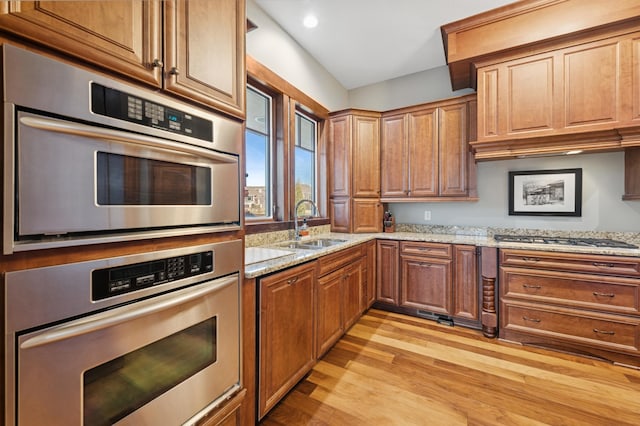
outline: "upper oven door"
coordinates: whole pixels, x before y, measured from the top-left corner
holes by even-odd
[[[5,182],[5,191],[15,193],[5,197],[16,220],[12,232],[17,240],[39,236],[151,229],[204,225],[240,224],[239,170],[238,157],[191,145],[134,133],[66,121],[19,111],[16,116],[16,148],[5,165],[14,168],[15,186]]]

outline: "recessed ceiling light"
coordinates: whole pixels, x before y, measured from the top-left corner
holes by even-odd
[[[317,26],[318,24],[318,20],[316,16],[312,15],[308,15],[304,18],[303,23],[303,25],[307,28],[313,28]]]

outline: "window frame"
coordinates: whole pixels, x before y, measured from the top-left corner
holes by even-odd
[[[247,55],[247,85],[259,90],[272,97],[272,136],[273,140],[272,173],[272,219],[263,218],[245,218],[245,234],[291,229],[294,228],[295,187],[294,176],[294,156],[296,131],[295,118],[297,112],[316,122],[316,202],[321,217],[309,219],[308,223],[313,226],[329,224],[328,209],[328,202],[327,146],[325,132],[328,128],[329,111],[324,107],[252,58]],[[246,170],[246,158],[242,165]]]

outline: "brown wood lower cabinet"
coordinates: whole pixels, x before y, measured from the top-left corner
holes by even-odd
[[[315,363],[360,317],[370,304],[374,276],[375,253],[371,254],[375,246],[375,240],[323,256],[317,260],[258,279],[259,294],[258,359],[258,419],[262,418],[311,369]]]
[[[478,278],[477,250],[475,246],[457,245],[442,243],[379,240],[378,245],[378,294],[376,306],[382,308],[417,316],[422,316],[450,321],[478,329],[481,321],[480,292]]]
[[[324,271],[318,279],[317,285],[316,354],[318,359],[356,322],[363,312],[364,300],[366,296],[366,258],[362,258],[364,245],[359,245],[319,259],[319,270]]]
[[[512,341],[593,356],[624,364],[640,367],[640,279],[638,275],[640,258],[516,250],[500,250],[500,338]]]
[[[259,373],[259,399],[258,404],[259,418],[263,417],[315,364],[315,306],[316,262],[310,262],[267,277],[260,280]]]

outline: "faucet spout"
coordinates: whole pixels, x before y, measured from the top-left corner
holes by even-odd
[[[314,207],[316,216],[320,215],[319,214],[319,210],[317,206],[312,200],[308,199],[300,199],[296,204],[294,210],[294,228],[295,240],[300,240],[299,229],[299,222],[298,209],[301,204],[305,202],[309,203]]]

